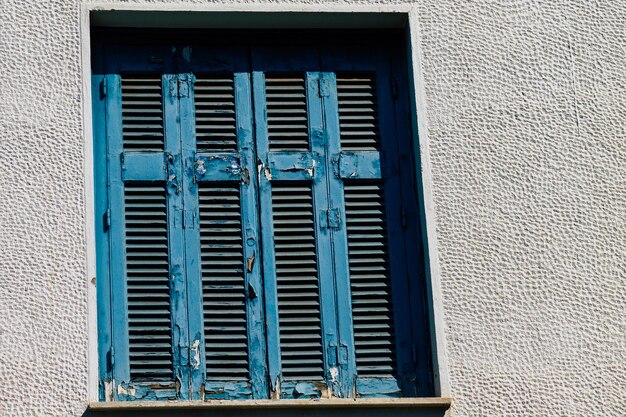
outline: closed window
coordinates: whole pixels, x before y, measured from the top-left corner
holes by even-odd
[[[424,272],[405,66],[397,36],[385,33],[364,47],[349,36],[339,36],[336,43],[268,36],[252,41],[219,45],[219,41],[136,42],[132,45],[105,37],[97,49],[93,78],[95,133],[100,389],[101,399],[231,399],[428,396],[433,393],[424,289]]]

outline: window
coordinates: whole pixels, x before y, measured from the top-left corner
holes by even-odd
[[[193,32],[189,33],[107,32],[96,38],[93,78],[95,141],[97,230],[100,399],[230,399],[429,396],[433,392],[424,289],[424,269],[418,211],[405,71],[400,38],[396,33],[307,33],[289,32],[285,34]]]

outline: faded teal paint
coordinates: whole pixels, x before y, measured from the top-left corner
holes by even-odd
[[[172,384],[149,383],[151,384],[124,383],[119,385],[117,389],[118,401],[133,401],[156,400],[176,400],[178,397],[177,390],[172,388]]]
[[[196,157],[195,166],[196,181],[240,181],[243,177],[245,173],[241,164],[241,156],[237,153],[226,153],[212,154],[200,154]]]
[[[366,398],[381,398],[379,397],[395,398],[400,397],[402,393],[402,388],[396,378],[388,377],[390,378],[375,378],[372,377],[368,378],[357,378],[356,387],[359,397]]]
[[[204,387],[205,398],[213,400],[240,400],[251,399],[253,396],[253,388],[250,383],[242,381],[206,381]]]
[[[316,166],[319,162],[311,152],[272,152],[268,154],[268,165],[274,181],[289,180],[312,180],[315,176]]]
[[[327,386],[327,384],[323,382],[304,382],[286,381],[281,386],[281,398],[306,399],[318,399],[324,396]]]

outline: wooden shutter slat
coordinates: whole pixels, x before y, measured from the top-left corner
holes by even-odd
[[[127,287],[127,298],[130,369],[130,375],[133,380],[151,379],[171,381],[173,377],[171,326],[171,312],[169,286],[167,230],[167,213],[166,192],[164,187],[144,186],[132,183],[126,185],[124,190],[125,202],[125,228]],[[160,239],[163,244],[147,244],[146,239],[151,240],[156,238]],[[161,343],[147,343],[146,336],[158,339]],[[163,267],[154,268],[158,265]]]
[[[127,74],[121,76],[121,95],[122,117],[123,147],[125,151],[162,151],[164,147],[164,128],[162,83],[160,75],[142,75]]]
[[[198,152],[221,152],[238,151],[237,136],[235,93],[235,88],[233,75],[202,74],[197,76],[194,86],[194,101],[196,116],[195,120],[196,140],[196,148]]]
[[[200,227],[200,240],[211,244],[201,244],[203,299],[205,326],[205,340],[217,343],[218,347],[214,344],[205,344],[205,350],[208,380],[248,380],[247,341],[247,325],[246,321],[244,261],[241,220],[240,192],[238,183],[202,183],[199,187]],[[223,218],[229,218],[235,227],[228,232],[223,229]],[[226,321],[225,317],[234,315],[240,319]],[[223,351],[228,351],[230,355],[222,355]],[[211,362],[218,366],[210,366]]]
[[[265,80],[265,96],[267,112],[267,128],[269,143],[269,151],[305,151],[309,149],[306,87],[304,75],[282,76],[266,75]]]
[[[300,228],[303,223],[314,224],[312,190],[309,184],[287,183],[276,183],[272,188],[272,206],[274,229],[274,236],[277,240],[297,238],[290,244],[276,245],[275,249],[280,345],[282,372],[285,379],[298,381],[323,380],[324,375],[323,364],[323,352],[321,340],[319,289],[317,270],[317,258],[315,245],[303,246],[295,242],[304,240],[315,242],[315,232],[313,228]],[[309,264],[309,269],[290,270],[283,267],[292,264],[298,265]],[[299,203],[288,204],[287,197]],[[285,216],[289,216],[289,220],[279,220]],[[299,343],[289,343],[297,339]],[[295,360],[289,358],[296,356]]]
[[[373,206],[384,208],[384,195],[379,183],[355,183],[347,182],[344,187],[346,211],[351,288],[353,307],[353,317],[357,371],[360,377],[393,377],[394,352],[393,347],[395,343],[392,318],[391,291],[388,262],[388,250],[386,233],[378,233],[379,225],[385,225],[385,210],[369,210]],[[374,223],[378,226],[368,233],[354,234],[356,228],[363,232],[363,227],[354,226],[359,224],[368,226]],[[382,350],[372,350],[367,347],[374,343],[379,343],[393,348]],[[372,266],[377,268],[383,273],[371,276]],[[375,292],[371,282],[372,278],[376,280]],[[369,308],[355,308],[362,304]],[[369,365],[376,362],[376,366]]]
[[[377,116],[377,107],[376,86],[374,74],[361,74],[350,76],[344,74],[337,77],[337,87],[338,109],[341,143],[343,151],[366,150],[378,150],[380,146],[379,124]]]

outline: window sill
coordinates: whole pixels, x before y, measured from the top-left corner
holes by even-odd
[[[245,409],[295,409],[304,408],[321,409],[370,408],[383,408],[388,409],[405,408],[420,408],[435,409],[443,411],[447,410],[451,404],[451,398],[431,397],[425,398],[379,398],[345,399],[291,400],[218,400],[196,401],[147,401],[125,402],[90,402],[88,407],[92,412],[103,411],[146,411],[153,410],[157,411],[176,410]]]

